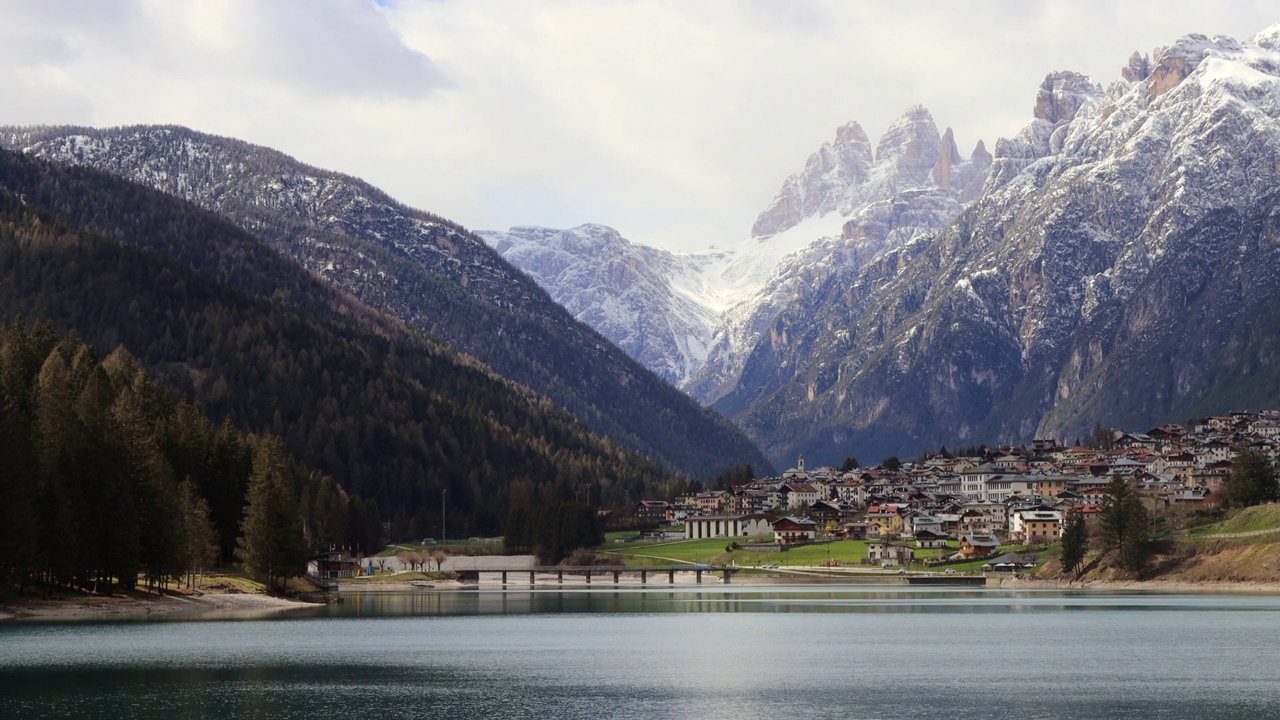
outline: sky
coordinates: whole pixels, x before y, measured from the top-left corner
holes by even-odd
[[[950,126],[965,155],[980,138],[993,150],[996,138],[1014,134],[1029,118],[1038,85],[1051,70],[1076,70],[1108,85],[1135,50],[1149,53],[1191,32],[1247,38],[1280,20],[1274,2],[1019,0],[928,2],[741,0],[599,1],[559,0],[0,0],[0,125],[55,124],[91,125],[178,124],[279,149],[306,163],[361,177],[408,204],[481,230],[527,224],[563,228],[590,222],[611,225],[633,241],[674,249],[697,249],[742,238],[782,184],[841,124],[857,119],[874,140],[910,106],[929,107],[940,129]]]

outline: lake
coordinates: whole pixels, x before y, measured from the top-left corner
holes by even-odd
[[[1280,597],[901,587],[733,587],[710,588],[358,593],[335,605],[267,619],[96,623],[0,624],[0,716],[7,718],[379,718],[755,718],[928,719],[1280,718]]]

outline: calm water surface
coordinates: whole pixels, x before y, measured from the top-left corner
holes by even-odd
[[[0,718],[44,718],[539,718],[877,718],[982,719],[1079,718],[1246,719],[1280,718],[1280,597],[1240,595],[1174,595],[898,588],[736,588],[697,590],[491,591],[358,594],[341,605],[263,620],[0,625]]]

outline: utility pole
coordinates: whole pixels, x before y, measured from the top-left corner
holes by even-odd
[[[441,512],[442,516],[441,541],[443,543],[447,541],[446,509],[447,508],[446,497],[447,489],[442,488],[442,505]]]

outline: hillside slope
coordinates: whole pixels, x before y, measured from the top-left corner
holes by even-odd
[[[733,424],[683,395],[557,305],[533,280],[510,266],[473,234],[442,218],[408,208],[358,179],[306,166],[278,152],[177,127],[142,126],[101,130],[63,127],[0,130],[0,145],[50,160],[95,167],[180,197],[223,215],[347,294],[448,342],[483,361],[500,374],[551,398],[597,431],[693,477],[707,478],[736,463],[749,462],[766,469],[769,463]]]
[[[401,515],[438,518],[442,490],[447,492],[450,526],[476,533],[500,533],[509,508],[570,497],[588,486],[605,506],[627,507],[635,497],[672,480],[670,474],[631,451],[595,435],[544,398],[499,377],[480,364],[339,293],[223,219],[169,196],[90,169],[69,168],[0,150],[0,317],[46,318],[73,330],[104,353],[122,343],[165,385],[189,396],[216,420],[229,418],[244,429],[277,433],[304,463],[331,475],[352,492],[376,501],[386,520]]]

